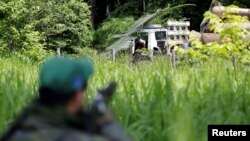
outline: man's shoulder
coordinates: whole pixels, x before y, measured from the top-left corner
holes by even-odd
[[[101,136],[95,135],[86,134],[83,132],[78,131],[69,129],[65,130],[66,129],[60,129],[52,128],[50,129],[44,129],[33,131],[32,130],[23,132],[22,131],[18,131],[12,136],[10,140],[13,141],[53,141],[93,141],[108,141],[106,138]]]
[[[23,113],[28,113],[28,115],[24,114],[26,116],[20,116],[21,118],[16,120],[16,122],[9,128],[12,129],[10,134],[6,134],[9,141],[107,141],[106,137],[95,135],[97,134],[87,134],[76,126],[74,125],[77,124],[81,124],[81,121],[75,123],[75,118],[70,118],[58,109],[48,110],[49,109],[43,107],[33,106],[25,112]],[[71,124],[72,121],[74,124]]]

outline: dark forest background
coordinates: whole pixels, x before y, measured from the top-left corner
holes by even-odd
[[[203,18],[203,16],[204,12],[208,10],[212,0],[89,0],[85,2],[87,2],[92,6],[92,10],[94,19],[94,27],[97,28],[108,16],[117,17],[121,17],[132,16],[136,18],[144,14],[145,13],[153,12],[160,8],[163,8],[169,5],[174,6],[186,4],[195,4],[196,6],[187,7],[179,9],[178,10],[179,15],[173,15],[172,14],[173,18],[177,17],[178,18],[179,16],[184,17],[190,20],[192,24],[191,29],[199,30],[199,26]],[[226,6],[227,5],[235,4],[241,7],[250,7],[250,1],[248,0],[220,0],[221,3]]]
[[[195,30],[199,31],[204,12],[208,10],[212,1],[212,0],[203,1],[201,0],[0,0],[0,55],[3,56],[13,54],[25,60],[41,60],[60,49],[62,53],[68,54],[89,53],[85,50],[93,50],[102,51],[116,40],[117,35],[121,35],[133,25],[137,19],[147,14],[156,12],[159,9],[165,9],[158,17],[154,19],[153,23],[161,24],[164,25],[168,19],[185,19],[191,21],[191,30]],[[250,0],[220,0],[224,6],[234,4],[241,7],[250,7]],[[182,6],[186,4],[194,4],[194,6]]]

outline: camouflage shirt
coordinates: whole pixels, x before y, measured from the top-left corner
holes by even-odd
[[[14,122],[12,126],[2,138],[1,141],[128,141],[127,137],[121,129],[115,123],[108,126],[103,129],[104,133],[98,133],[96,129],[94,129],[93,118],[86,113],[81,114],[81,116],[73,116],[68,114],[61,108],[50,108],[38,105],[39,104],[33,104],[27,108],[19,118]]]

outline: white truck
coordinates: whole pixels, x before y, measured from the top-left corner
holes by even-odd
[[[188,28],[190,25],[190,23],[185,21],[184,22],[180,21],[168,21],[167,24],[167,28],[165,28],[160,25],[151,25],[145,28],[140,30],[137,34],[137,37],[134,42],[134,46],[132,48],[132,54],[139,54],[138,51],[142,50],[140,49],[145,49],[152,52],[152,55],[158,54],[160,53],[165,54],[170,51],[171,46],[176,45],[186,48],[188,47],[188,40],[189,32]]]
[[[166,43],[167,37],[167,29],[164,28],[160,25],[151,25],[141,30],[137,33],[137,38],[135,40],[135,45],[133,46],[132,53],[135,53],[136,50],[145,48],[150,51],[152,51],[161,52],[164,48]]]

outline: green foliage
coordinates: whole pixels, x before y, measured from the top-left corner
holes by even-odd
[[[89,83],[88,88],[87,95],[88,101],[97,90],[113,80],[117,81],[119,86],[112,102],[111,106],[118,120],[126,129],[134,140],[139,141],[181,141],[185,140],[196,141],[207,141],[207,124],[248,124],[250,121],[250,103],[249,94],[250,89],[249,85],[250,81],[249,70],[248,66],[237,65],[237,80],[235,77],[231,61],[223,60],[219,58],[210,58],[208,62],[200,62],[191,67],[187,65],[183,65],[177,66],[175,70],[172,70],[168,61],[164,58],[156,58],[151,62],[134,64],[119,62],[106,61],[102,59],[95,58],[93,61],[95,65],[95,74]],[[11,59],[4,59],[0,58],[0,86],[0,132],[2,133],[3,129],[7,127],[17,113],[21,112],[23,107],[36,97],[38,83],[37,79],[39,66],[26,64],[15,60],[15,58]]]
[[[43,11],[38,11],[47,14],[45,15],[40,15],[41,17],[34,22],[36,29],[45,35],[45,39],[46,47],[52,49],[61,48],[67,51],[74,52],[76,48],[89,47],[91,46],[92,38],[91,23],[90,18],[91,14],[88,7],[86,3],[80,2],[76,0],[70,0],[68,1],[63,0],[59,1],[47,1],[43,8]]]
[[[156,11],[158,9],[163,9],[163,8],[171,6],[171,7],[179,5],[188,4],[194,4],[197,6],[193,6],[182,8],[177,9],[179,10],[174,10],[171,12],[166,13],[160,18],[155,22],[157,23],[164,23],[164,19],[165,20],[169,18],[178,19],[186,18],[190,20],[192,24],[191,25],[191,29],[193,29],[197,31],[199,31],[200,27],[200,23],[202,22],[203,18],[203,13],[208,10],[212,0],[203,1],[199,0],[144,0],[146,3],[146,9],[145,13],[152,13]],[[141,7],[142,7],[142,0],[121,0],[118,2],[115,0],[109,0],[108,3],[109,5],[113,5],[114,9],[114,10],[111,14],[112,17],[134,16],[136,19],[144,14]],[[233,5],[231,4],[237,5],[241,7],[250,7],[250,1],[248,0],[217,0],[220,1],[224,6]],[[97,7],[106,9],[106,5],[103,5],[103,7]]]
[[[150,22],[153,23],[160,24],[164,26],[166,26],[168,20],[186,20],[186,19],[183,15],[183,9],[190,7],[194,7],[196,5],[190,4],[181,4],[176,6],[172,5],[168,5],[167,7],[163,8],[162,12],[152,21]]]
[[[140,17],[143,13],[142,12],[138,10],[138,6],[140,2],[138,1],[130,1],[116,8],[115,11],[114,11],[109,15],[112,17],[125,17],[132,16],[136,18]]]
[[[147,7],[147,11],[155,11],[157,9],[162,8],[166,8],[164,7],[168,4],[173,4],[174,1],[172,0],[167,0],[169,1],[163,0],[156,0],[158,1],[154,0],[148,0],[147,3],[148,1]]]
[[[45,51],[44,47],[44,43],[40,42],[44,40],[44,35],[39,32],[34,30],[34,26],[27,24],[23,29],[19,29],[19,30],[15,27],[13,26],[9,27],[10,31],[5,31],[4,35],[2,39],[0,39],[0,53],[4,56],[8,55],[10,53],[14,55],[15,55],[21,59],[29,62],[32,61],[32,62],[37,61],[41,61],[53,54],[49,51]]]
[[[97,58],[99,55],[97,51],[97,50],[90,48],[82,48],[78,50],[79,53],[74,55],[77,57],[82,56],[90,56],[94,58]]]
[[[99,49],[105,49],[109,45],[115,40],[115,36],[123,34],[129,27],[133,25],[134,21],[134,18],[130,17],[125,17],[127,18],[111,18],[109,19],[101,25],[101,27],[95,32],[94,36],[94,40],[93,44],[94,48]]]
[[[25,105],[25,103],[27,103],[32,100],[32,99],[36,94],[36,90],[38,85],[37,78],[38,70],[37,66],[21,62],[18,58],[14,57],[15,58],[7,58],[9,59],[1,58],[0,61],[0,73],[3,75],[0,75],[0,85],[1,83],[0,90],[1,88],[0,95],[0,99],[2,99],[0,105],[0,126],[3,127],[1,130],[7,127],[8,123],[10,123],[13,116],[22,109]],[[12,112],[7,112],[10,111],[10,108]],[[9,87],[6,86],[8,85]]]
[[[21,59],[27,61],[25,62],[36,61],[41,61],[45,59],[49,56],[53,55],[53,53],[45,50],[43,44],[40,43],[40,41],[44,40],[44,36],[37,31],[35,31],[32,29],[33,27],[29,25],[26,25],[23,30],[21,30],[20,34],[25,40],[19,42],[22,44],[22,47],[20,51],[14,51],[14,55],[18,56]]]
[[[246,40],[246,37],[250,35],[250,31],[245,28],[243,28],[243,25],[248,23],[249,22],[247,17],[246,17],[230,14],[226,11],[227,12],[223,13],[222,18],[210,12],[206,12],[205,15],[205,19],[209,21],[210,25],[210,28],[214,33],[219,34],[221,42],[222,43],[213,43],[203,44],[199,41],[196,41],[192,43],[192,49],[186,51],[180,51],[178,52],[182,54],[181,55],[185,56],[184,59],[198,60],[201,58],[205,58],[213,56],[217,57],[230,58],[235,55],[239,57],[241,61],[242,58],[246,58],[242,60],[244,63],[248,57],[249,53],[249,48],[250,42]]]
[[[75,0],[11,0],[7,2],[1,2],[0,11],[0,45],[1,51],[13,52],[22,58],[29,58],[35,61],[40,60],[51,54],[51,50],[56,50],[56,48],[62,48],[61,50],[65,51],[69,53],[75,53],[78,47],[79,48],[87,47],[91,46],[92,40],[92,30],[90,18],[91,16],[88,5],[86,3]]]

